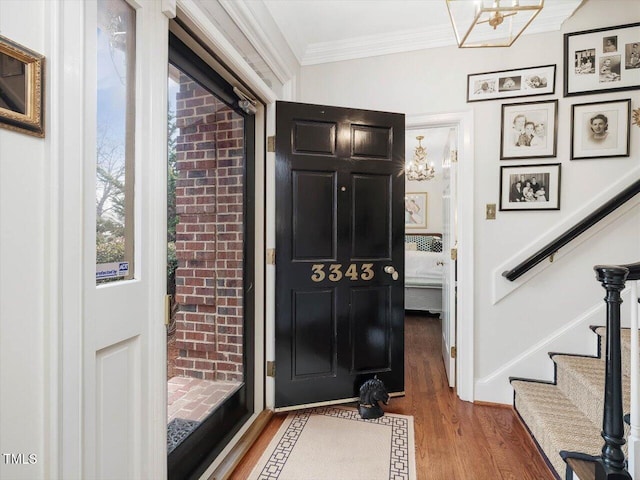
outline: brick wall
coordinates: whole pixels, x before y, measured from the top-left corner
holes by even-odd
[[[176,346],[179,350],[175,371],[177,375],[213,380],[232,381],[242,380],[243,366],[243,282],[242,278],[243,256],[243,216],[244,126],[242,117],[182,74],[176,107],[177,137],[177,161],[176,208],[179,220],[176,230],[176,255],[179,263],[176,272]]]

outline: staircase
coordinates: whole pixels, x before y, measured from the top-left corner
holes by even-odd
[[[596,277],[606,291],[605,302],[607,306],[606,327],[598,327],[593,330],[599,337],[599,355],[595,357],[561,354],[551,354],[555,367],[554,383],[516,378],[510,378],[514,391],[514,406],[548,461],[558,479],[573,480],[578,472],[580,480],[640,480],[640,312],[638,291],[640,287],[640,262],[623,265],[595,265]],[[513,268],[501,274],[508,280],[514,281],[566,245],[640,193],[640,178],[572,227]],[[621,292],[626,282],[630,282],[631,312],[630,324],[633,330],[620,330],[620,316]],[[623,425],[624,412],[631,412],[624,418],[631,427]]]
[[[592,327],[594,334],[594,340],[599,342],[598,357],[553,353],[549,354],[555,365],[555,378],[553,383],[516,378],[510,379],[514,390],[514,402],[516,410],[524,422],[559,479],[564,479],[566,474],[566,464],[560,455],[560,451],[580,452],[586,454],[596,456],[601,454],[604,441],[601,435],[603,419],[605,380],[605,363],[604,356],[606,341],[606,327]],[[623,412],[630,412],[630,377],[631,373],[630,360],[630,329],[621,329],[623,405]],[[625,439],[628,435],[629,427],[625,425]],[[625,444],[623,451],[627,453]]]

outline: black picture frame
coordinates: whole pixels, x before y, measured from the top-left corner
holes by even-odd
[[[506,166],[500,166],[500,194],[499,211],[505,211],[560,210],[560,195],[561,163],[541,164]],[[516,183],[520,183],[519,190]]]
[[[511,104],[503,104],[501,110],[500,160],[535,158],[552,158],[557,156],[557,133],[558,99],[554,100]]]
[[[572,105],[571,118],[571,135],[570,160],[580,159],[626,157],[630,156],[630,137],[631,99],[622,99],[609,101],[578,104]]]
[[[571,96],[614,92],[640,89],[640,22],[622,25],[568,33],[564,34],[564,82],[563,93],[565,97]]]
[[[556,72],[556,64],[524,68],[481,73],[467,74],[467,103],[472,102],[494,100],[508,98],[524,97],[555,94]]]

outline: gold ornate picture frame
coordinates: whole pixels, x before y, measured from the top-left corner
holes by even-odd
[[[0,127],[19,132],[39,137],[44,137],[43,102],[44,88],[43,84],[44,60],[43,56],[16,43],[0,35]]]

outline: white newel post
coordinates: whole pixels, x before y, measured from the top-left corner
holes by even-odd
[[[631,408],[630,406],[631,426],[630,433],[628,439],[628,451],[629,471],[634,479],[640,479],[640,358],[638,342],[639,340],[639,319],[638,319],[640,307],[638,303],[638,287],[640,280],[630,282],[631,292],[631,364]]]

